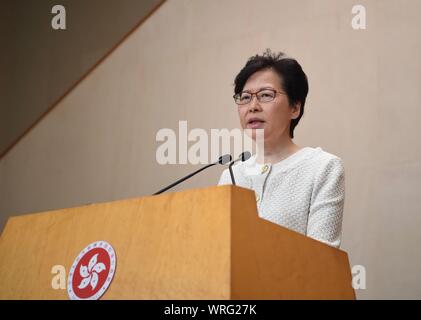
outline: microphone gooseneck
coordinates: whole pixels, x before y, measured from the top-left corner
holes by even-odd
[[[232,185],[236,185],[234,176],[233,172],[232,167],[235,163],[239,161],[243,162],[247,160],[251,157],[251,153],[248,151],[244,151],[246,152],[241,153],[237,159],[233,161],[229,164],[229,170],[232,183]]]
[[[154,193],[153,195],[157,195],[162,193],[168,190],[186,180],[197,174],[202,171],[212,166],[219,164],[224,165],[228,163],[232,160],[232,156],[229,154],[228,154],[221,156],[216,162],[209,164],[203,167],[184,177],[178,180],[166,187]]]

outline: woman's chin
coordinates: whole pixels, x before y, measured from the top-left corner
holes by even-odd
[[[259,141],[263,141],[266,137],[265,138],[265,133],[264,129],[250,129],[246,128],[248,129],[244,129],[245,134],[254,141],[256,142],[256,140]]]

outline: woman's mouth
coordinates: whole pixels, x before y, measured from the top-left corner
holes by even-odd
[[[248,129],[258,129],[262,128],[265,122],[263,120],[257,119],[252,119],[247,122],[246,127]]]

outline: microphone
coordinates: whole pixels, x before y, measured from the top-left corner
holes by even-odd
[[[246,152],[241,153],[237,159],[233,161],[229,164],[229,170],[231,178],[232,184],[235,185],[236,185],[233,172],[232,167],[236,162],[241,161],[243,162],[247,160],[251,157],[251,153],[248,151],[244,151]]]
[[[229,154],[227,154],[222,156],[215,162],[207,165],[184,177],[180,179],[166,187],[154,193],[153,195],[157,195],[162,193],[168,190],[186,180],[192,177],[202,171],[212,166],[219,164],[224,165],[228,163],[232,160],[232,156]]]

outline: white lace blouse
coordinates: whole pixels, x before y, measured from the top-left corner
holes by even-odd
[[[299,150],[287,158],[275,164],[258,164],[254,157],[233,167],[235,180],[237,185],[254,190],[256,194],[257,205],[260,217],[337,248],[340,246],[345,192],[344,169],[340,158],[324,151],[320,147],[316,148],[307,147]],[[227,168],[222,174],[219,184],[231,184],[231,178]]]

